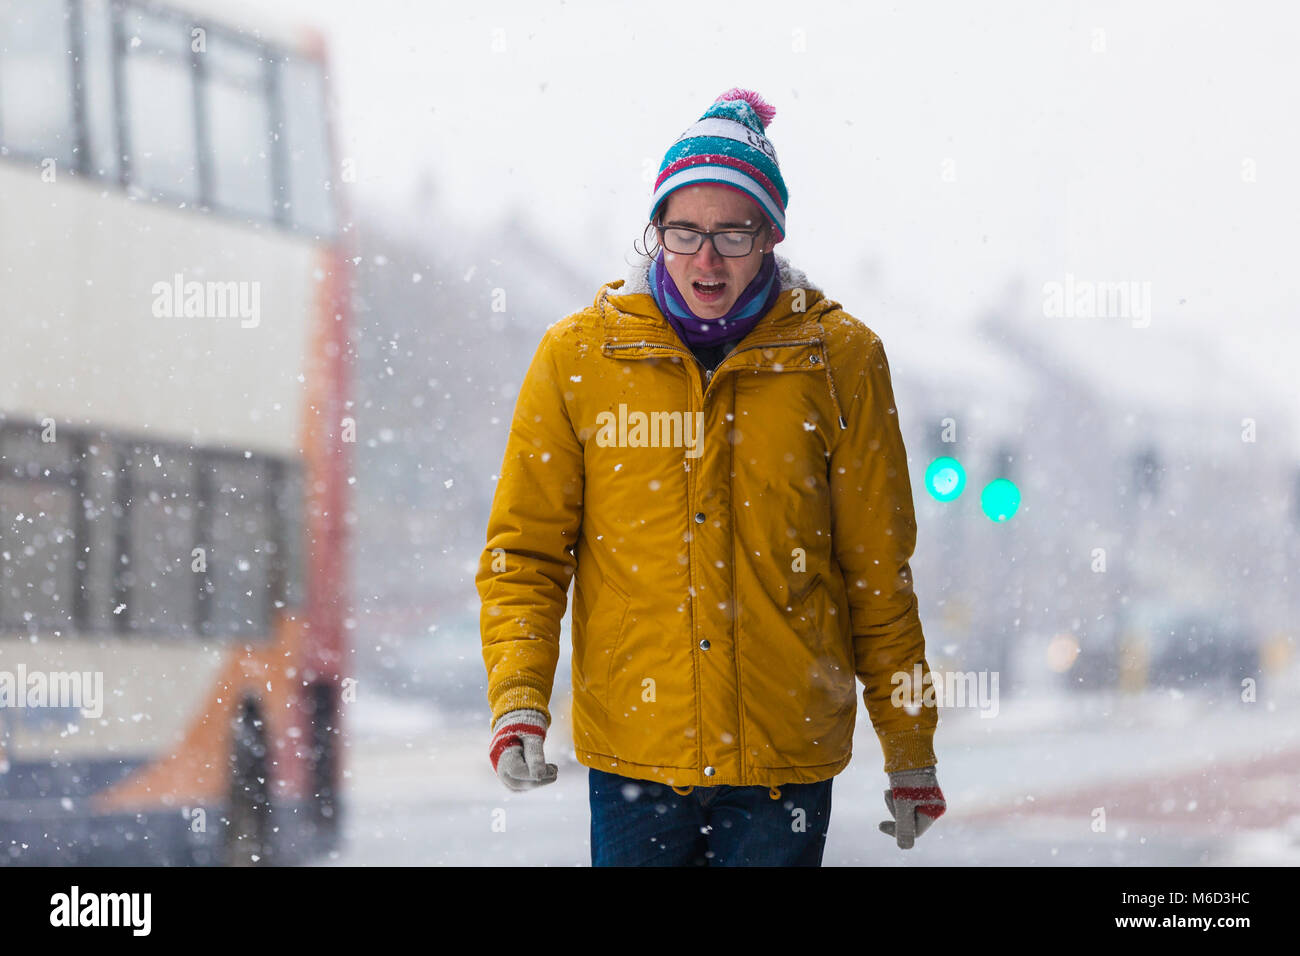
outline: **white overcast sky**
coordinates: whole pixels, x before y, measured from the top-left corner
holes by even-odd
[[[462,220],[490,225],[518,205],[598,283],[623,274],[623,258],[645,224],[651,181],[667,146],[731,85],[756,89],[777,108],[770,131],[790,193],[787,241],[777,248],[850,309],[867,298],[895,307],[878,330],[891,342],[960,327],[995,302],[1016,276],[1036,301],[1044,282],[1064,278],[1151,282],[1153,336],[1200,335],[1274,391],[1300,380],[1296,268],[1300,214],[1300,15],[1292,4],[1239,2],[740,3],[680,2],[416,2],[412,0],[277,0],[280,15],[321,28],[330,42],[340,103],[343,153],[357,161],[356,201],[405,209],[421,175],[431,176],[441,205]]]

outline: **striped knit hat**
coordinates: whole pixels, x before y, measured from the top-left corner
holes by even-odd
[[[656,180],[650,212],[652,222],[661,203],[673,192],[685,186],[707,183],[726,186],[738,190],[753,200],[773,224],[779,242],[785,238],[785,210],[788,194],[780,172],[775,149],[764,133],[776,111],[755,92],[734,88],[722,93],[696,123],[684,132],[666,153]]]

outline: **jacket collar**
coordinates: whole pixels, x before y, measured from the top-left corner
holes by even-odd
[[[650,349],[663,348],[685,349],[684,344],[663,316],[650,292],[649,279],[649,259],[643,258],[632,265],[627,277],[604,283],[593,302],[601,314],[605,346],[618,346],[623,349],[640,344]],[[823,332],[819,319],[821,313],[836,304],[827,300],[822,289],[810,281],[804,272],[776,253],[781,292],[774,306],[757,324],[743,341],[745,347],[789,344],[799,342],[820,342]],[[794,311],[796,290],[802,290],[802,311]]]
[[[826,297],[821,289],[810,281],[804,273],[779,254],[775,255],[782,289],[773,308],[763,317],[718,368],[765,368],[777,371],[821,370],[841,429],[847,428],[847,418],[839,401],[826,345],[821,316],[841,304]],[[602,321],[604,355],[628,358],[645,358],[689,351],[660,311],[649,289],[649,259],[635,265],[627,278],[604,283],[594,300]],[[801,309],[795,312],[795,295],[802,296]]]

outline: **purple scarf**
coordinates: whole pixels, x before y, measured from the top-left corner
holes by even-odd
[[[702,319],[693,313],[664,265],[664,252],[662,248],[649,269],[649,282],[651,293],[664,316],[685,344],[693,348],[714,346],[726,341],[743,339],[774,305],[781,291],[774,253],[765,253],[760,270],[723,317]]]

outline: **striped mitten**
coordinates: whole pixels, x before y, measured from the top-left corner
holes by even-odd
[[[880,830],[889,836],[896,837],[898,848],[907,849],[913,846],[916,838],[923,834],[946,809],[946,802],[937,781],[937,768],[933,766],[925,768],[889,773],[891,789],[884,792],[886,805],[895,820],[880,822]]]
[[[558,765],[545,763],[543,747],[549,721],[544,713],[530,709],[519,709],[503,715],[494,723],[490,752],[490,758],[494,769],[504,784],[512,790],[526,790],[554,782],[558,774]]]

